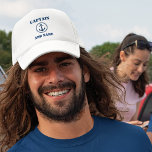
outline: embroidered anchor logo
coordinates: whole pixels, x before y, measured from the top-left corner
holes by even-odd
[[[36,25],[36,29],[39,33],[43,33],[47,31],[48,27],[44,22],[41,22]]]

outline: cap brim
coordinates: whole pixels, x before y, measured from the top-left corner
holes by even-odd
[[[26,51],[27,52],[21,55],[23,56],[21,56],[17,59],[19,63],[21,68],[24,70],[36,59],[41,56],[48,53],[55,52],[61,52],[66,53],[75,57],[78,58],[80,57],[80,48],[79,44],[67,41],[52,40],[50,41],[46,41],[38,44]]]

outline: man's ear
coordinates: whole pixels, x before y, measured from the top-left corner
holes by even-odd
[[[124,50],[120,51],[120,59],[122,62],[126,60],[126,56],[124,51],[122,51]]]
[[[84,81],[87,82],[90,80],[90,73],[87,67],[85,66],[83,66],[83,69]]]

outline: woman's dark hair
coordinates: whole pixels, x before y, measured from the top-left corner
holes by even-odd
[[[120,56],[120,51],[124,51],[126,56],[130,56],[129,55],[134,53],[134,51],[138,46],[137,47],[136,42],[140,42],[140,40],[143,44],[143,47],[141,44],[141,48],[139,45],[139,49],[142,50],[148,49],[146,50],[151,51],[151,49],[149,43],[146,38],[140,35],[138,35],[134,33],[131,33],[129,34],[125,37],[121,43],[115,51],[113,56],[112,65],[114,67],[114,71],[116,74],[117,66],[121,63]],[[145,87],[148,83],[148,76],[146,71],[142,73],[142,74],[137,81],[132,81],[135,91],[138,93],[140,97],[144,95],[145,91]]]

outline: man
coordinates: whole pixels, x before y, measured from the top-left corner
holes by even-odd
[[[110,69],[104,67],[104,64],[100,64],[91,58],[88,52],[85,51],[80,44],[75,28],[66,14],[60,11],[52,9],[38,9],[31,12],[21,19],[14,27],[12,35],[12,51],[13,65],[9,71],[8,79],[3,86],[3,90],[0,95],[0,108],[1,112],[0,119],[2,140],[1,140],[2,150],[9,149],[9,152],[74,152],[78,151],[91,152],[109,152],[113,151],[122,152],[148,152],[152,151],[150,142],[144,131],[138,127],[114,120],[117,116],[118,112],[114,105],[113,99],[116,95],[115,88],[120,84],[117,80],[109,70]],[[104,117],[91,116],[93,115],[99,115]]]

